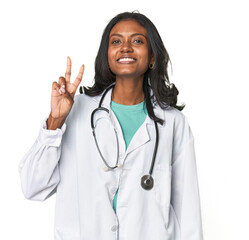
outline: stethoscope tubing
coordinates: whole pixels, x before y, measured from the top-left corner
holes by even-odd
[[[101,106],[105,96],[109,90],[115,86],[115,82],[113,83],[107,87],[100,100],[98,108],[97,108],[92,112],[91,117],[91,125],[92,131],[97,148],[100,155],[103,161],[107,168],[106,170],[112,170],[118,167],[119,149],[119,145],[117,133],[115,127],[114,129],[116,137],[117,147],[117,156],[116,163],[114,167],[111,167],[107,162],[101,152],[96,136],[95,132],[94,119],[94,114],[98,111],[104,110],[105,111],[109,114],[109,110],[108,109]],[[154,121],[156,132],[156,139],[153,154],[152,160],[149,172],[149,175],[144,175],[141,179],[141,186],[146,190],[150,190],[152,189],[154,185],[154,181],[152,176],[155,163],[156,156],[158,147],[159,137],[158,126],[156,121]]]
[[[156,121],[154,121],[156,132],[156,139],[153,155],[151,165],[149,172],[149,175],[152,175],[155,163],[156,156],[157,152],[159,139],[158,126]]]

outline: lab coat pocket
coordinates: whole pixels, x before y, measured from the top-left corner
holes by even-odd
[[[155,170],[155,190],[156,200],[160,207],[161,212],[164,220],[165,226],[167,229],[169,218],[170,203],[171,193],[171,180],[172,170],[172,166],[162,166],[158,164]]]

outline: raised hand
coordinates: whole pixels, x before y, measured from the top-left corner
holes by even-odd
[[[72,107],[74,102],[74,96],[78,87],[81,83],[84,71],[84,65],[82,65],[79,72],[77,77],[73,83],[70,82],[71,72],[71,60],[69,56],[67,59],[67,66],[66,70],[65,77],[60,77],[58,81],[59,82],[53,82],[52,86],[51,103],[51,110],[50,115],[47,121],[47,128],[51,130],[56,130],[54,129],[59,128],[62,126]]]

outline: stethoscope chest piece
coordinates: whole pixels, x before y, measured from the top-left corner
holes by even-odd
[[[151,190],[153,188],[154,184],[154,180],[152,176],[150,175],[144,175],[141,179],[141,185],[143,189],[147,190]]]

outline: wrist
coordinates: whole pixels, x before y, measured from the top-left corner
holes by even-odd
[[[49,117],[46,122],[47,124],[47,129],[50,130],[56,130],[57,128],[61,128],[64,123],[66,119],[65,117],[61,117],[57,118],[52,117],[51,113],[50,113]]]

